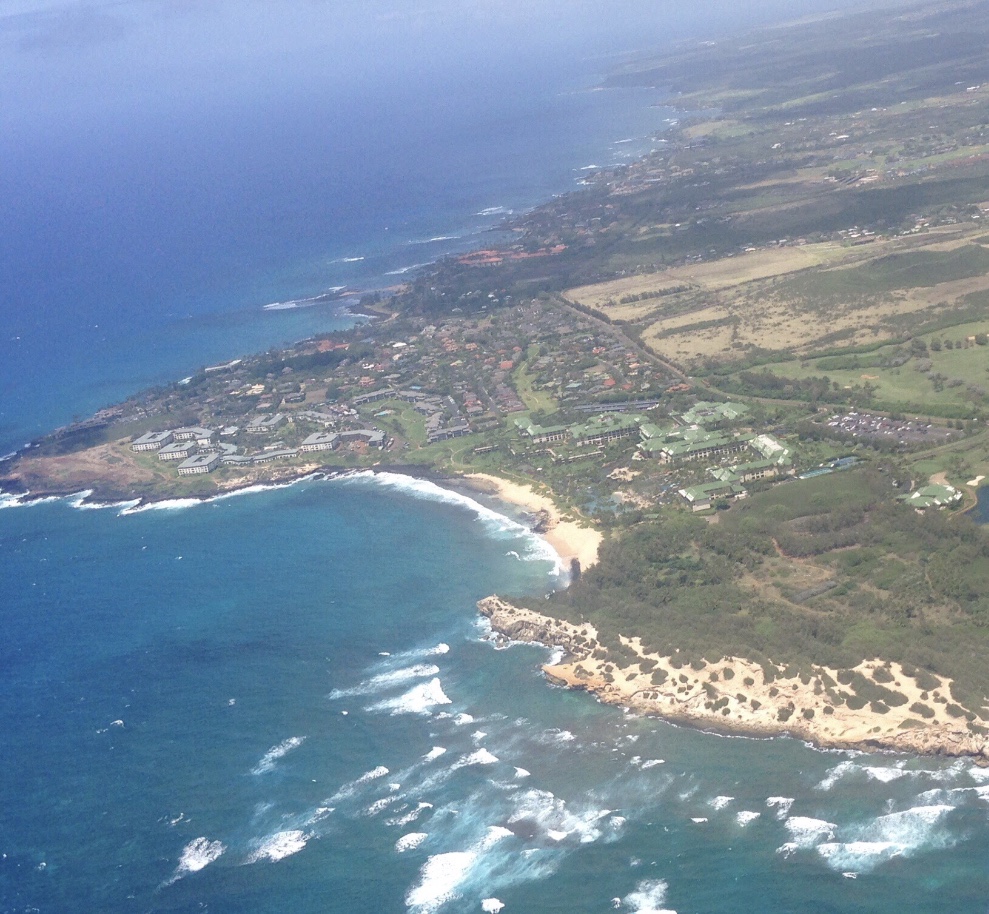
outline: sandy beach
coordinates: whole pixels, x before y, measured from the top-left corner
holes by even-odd
[[[604,536],[599,531],[572,521],[564,521],[552,499],[535,491],[531,485],[524,485],[487,474],[470,474],[463,477],[473,488],[534,513],[543,513],[548,519],[546,529],[542,535],[567,564],[575,557],[583,570],[597,563],[599,548]]]

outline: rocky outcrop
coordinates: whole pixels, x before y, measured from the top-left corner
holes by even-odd
[[[551,618],[527,609],[515,606],[494,595],[480,600],[477,605],[479,612],[490,620],[492,631],[508,640],[535,643],[562,648],[573,658],[583,658],[598,646],[597,633],[593,626],[586,622],[579,626],[562,620]]]
[[[928,674],[923,689],[901,666],[872,659],[847,672],[818,667],[797,676],[785,676],[785,669],[732,657],[688,664],[674,655],[665,657],[645,650],[638,638],[622,638],[622,660],[600,643],[594,625],[555,619],[492,596],[478,602],[479,612],[489,619],[494,637],[563,648],[568,654],[542,669],[553,683],[594,693],[600,700],[677,722],[720,731],[762,736],[788,734],[827,748],[888,749],[916,754],[972,757],[978,764],[989,764],[989,737],[966,710],[950,703],[951,683]],[[874,694],[886,694],[890,704],[874,699],[867,702],[848,685],[854,679]]]

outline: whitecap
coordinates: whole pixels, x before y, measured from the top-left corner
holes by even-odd
[[[851,870],[867,872],[880,863],[902,854],[902,849],[893,842],[878,842],[855,841],[844,843],[829,842],[817,846],[817,851],[832,869],[844,873]]]
[[[403,835],[396,841],[394,849],[398,853],[402,853],[419,847],[428,837],[428,833],[416,832]]]
[[[219,841],[211,841],[206,837],[198,837],[187,844],[181,853],[178,865],[169,883],[174,882],[188,874],[198,872],[217,859],[226,851],[226,847]]]
[[[643,771],[666,763],[664,759],[648,759],[641,763],[640,767]]]
[[[704,817],[692,817],[691,822],[698,824],[703,824],[709,822],[708,818]]]
[[[443,692],[440,678],[434,678],[428,682],[420,684],[399,697],[383,700],[368,707],[367,711],[387,711],[393,715],[402,714],[426,714],[439,705],[451,704],[452,700]]]
[[[433,808],[433,804],[426,802],[419,802],[415,808],[403,815],[390,818],[385,821],[385,825],[403,827],[417,820],[425,810]]]
[[[403,684],[413,679],[434,676],[441,671],[435,664],[418,664],[414,666],[375,675],[366,681],[354,687],[345,689],[334,689],[328,697],[332,700],[369,694]]]
[[[348,484],[358,481],[374,483],[412,497],[458,507],[471,511],[484,526],[488,533],[497,538],[525,539],[527,546],[523,555],[524,559],[553,562],[556,576],[566,575],[566,567],[561,558],[546,540],[516,521],[483,505],[466,495],[443,488],[430,481],[389,472],[360,471],[338,479]]]
[[[459,727],[468,725],[475,722],[475,718],[471,715],[467,713],[458,713],[453,719],[453,724]]]
[[[306,834],[302,830],[294,829],[279,832],[269,835],[254,842],[255,847],[245,860],[248,865],[264,860],[275,862],[279,861],[302,850],[306,845],[311,836]]]
[[[486,914],[498,914],[505,908],[505,904],[497,898],[484,898],[481,903],[482,911]]]
[[[370,817],[377,815],[396,802],[396,797],[384,797],[370,804],[364,812],[365,815]]]
[[[736,815],[736,821],[740,826],[744,827],[760,817],[761,813],[752,811],[739,811]]]
[[[504,828],[492,826],[478,843],[466,851],[457,851],[434,855],[428,858],[420,871],[419,880],[408,892],[405,900],[408,907],[419,914],[430,914],[446,903],[462,896],[460,889],[483,854],[512,833]]]
[[[837,824],[810,817],[796,816],[787,819],[784,823],[792,838],[792,843],[799,848],[811,847],[824,841],[833,841]]]
[[[852,761],[847,760],[840,763],[828,772],[828,774],[816,785],[816,789],[826,791],[830,790],[837,782],[850,773],[857,767]]]
[[[708,801],[708,805],[714,809],[719,810],[723,809],[733,802],[735,798],[730,796],[717,796]]]
[[[481,749],[462,757],[451,768],[451,770],[456,770],[464,767],[489,765],[497,763],[500,759],[485,748]]]
[[[194,498],[179,498],[138,504],[124,508],[119,512],[119,516],[127,516],[152,511],[175,511],[188,509],[202,504],[202,500]]]
[[[442,747],[433,747],[430,751],[423,755],[423,759],[427,761],[435,760],[447,752],[446,748]]]
[[[516,778],[521,779],[531,776],[531,772],[526,769],[519,767],[515,767],[515,774]]]
[[[871,767],[867,766],[862,768],[869,778],[884,783],[888,783],[892,781],[897,780],[909,774],[913,774],[915,772],[909,772],[899,768],[891,767]]]
[[[356,779],[343,785],[334,795],[329,802],[334,802],[351,796],[357,792],[360,788],[371,782],[384,777],[390,773],[388,768],[384,766],[378,766],[366,772]]]
[[[431,265],[432,261],[431,262],[419,263],[413,264],[390,271],[386,271],[385,275],[392,276],[403,275],[418,269]]]
[[[294,749],[302,745],[307,737],[292,737],[285,740],[268,750],[255,767],[251,773],[255,775],[260,775],[272,771],[275,766],[275,762],[282,758]]]
[[[774,796],[767,798],[765,802],[767,807],[775,810],[775,813],[778,819],[785,819],[794,802],[794,798]]]
[[[565,801],[548,791],[537,789],[529,789],[515,794],[511,798],[515,808],[507,820],[509,825],[515,825],[550,837],[551,832],[573,837],[578,843],[590,843],[605,837],[614,838],[621,829],[623,821],[608,821],[612,810],[591,808],[581,812],[570,811]]]
[[[644,880],[638,883],[635,890],[627,895],[622,900],[622,905],[636,914],[676,914],[661,907],[665,902],[668,889],[668,884],[663,880]]]

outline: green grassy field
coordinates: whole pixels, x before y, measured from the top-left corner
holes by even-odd
[[[976,345],[966,339],[989,331],[989,318],[985,321],[962,324],[921,338],[927,347],[926,352],[913,350],[906,344],[886,346],[869,353],[831,356],[806,360],[793,360],[761,366],[781,378],[804,379],[825,377],[840,389],[835,392],[835,399],[840,399],[843,391],[867,385],[874,389],[874,405],[921,414],[938,414],[938,410],[949,410],[952,415],[977,414],[989,405],[989,345]],[[905,355],[911,356],[902,364],[894,364]],[[951,341],[952,349],[945,348],[945,340]],[[931,349],[931,344],[940,346],[940,350]]]

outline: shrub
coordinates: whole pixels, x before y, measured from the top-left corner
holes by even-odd
[[[926,719],[931,719],[935,717],[935,711],[927,705],[920,702],[915,702],[909,708],[910,712],[918,715]]]

